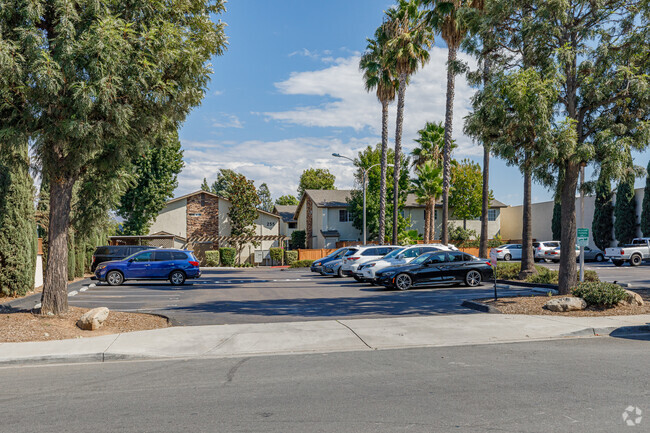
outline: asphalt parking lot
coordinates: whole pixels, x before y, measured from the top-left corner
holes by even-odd
[[[405,292],[385,290],[381,287],[357,283],[351,278],[324,277],[306,270],[260,269],[204,271],[202,277],[179,287],[172,286],[167,282],[126,282],[123,286],[113,287],[104,283],[68,298],[71,306],[88,307],[105,306],[113,310],[158,313],[168,317],[177,325],[202,325],[336,319],[431,315],[440,314],[472,314],[477,312],[460,306],[463,300],[493,296],[493,286],[488,284],[475,288],[460,286],[445,286],[434,288],[419,288]],[[527,290],[500,290],[503,295],[517,293],[531,293]]]
[[[90,308],[102,305],[114,310],[157,313],[169,317],[175,325],[203,325],[337,319],[413,316],[451,314],[475,314],[475,311],[461,306],[462,300],[493,297],[493,288],[489,283],[474,289],[463,286],[444,286],[432,288],[418,288],[405,292],[385,290],[381,287],[357,283],[351,278],[323,277],[308,270],[286,270],[266,268],[235,270],[207,270],[199,280],[189,281],[185,286],[172,286],[167,282],[152,282],[130,281],[121,286],[111,287],[104,283],[69,298],[70,305]],[[634,287],[647,287],[650,283],[650,263],[635,268],[628,265],[616,267],[609,263],[587,263],[586,269],[597,271],[602,281],[629,283]],[[526,289],[499,290],[500,297],[533,293]],[[557,269],[558,264],[544,263],[546,267]]]

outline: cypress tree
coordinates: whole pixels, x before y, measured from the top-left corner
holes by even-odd
[[[18,149],[10,148],[10,144],[0,145],[0,290],[3,294],[12,296],[23,295],[34,288],[37,240],[36,226],[34,218],[34,196],[33,181],[29,173],[29,157],[26,143]]]
[[[645,237],[650,237],[650,163],[649,161],[647,169],[646,184],[644,190],[644,197],[642,203],[641,223],[640,227],[642,232]]]
[[[556,200],[554,205],[551,224],[552,232],[552,236],[553,240],[561,240],[561,203]]]
[[[592,225],[593,238],[596,245],[599,249],[604,250],[609,247],[612,241],[613,221],[613,214],[614,208],[612,202],[612,194],[610,180],[605,176],[601,174],[596,185],[596,196],[594,214]]]
[[[636,235],[637,229],[636,202],[634,192],[634,176],[630,175],[621,181],[617,189],[615,208],[615,221],[614,226],[616,239],[620,245],[629,244]]]

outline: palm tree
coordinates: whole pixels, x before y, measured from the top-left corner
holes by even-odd
[[[442,193],[442,168],[433,161],[427,161],[416,169],[417,178],[411,180],[413,187],[412,192],[415,193],[417,203],[426,205],[425,218],[424,239],[425,243],[431,242],[435,236],[435,207],[436,201]]]
[[[359,66],[363,73],[365,87],[367,91],[376,90],[376,95],[382,106],[382,138],[380,190],[379,235],[379,243],[383,244],[385,240],[386,208],[386,185],[388,150],[388,105],[395,99],[398,83],[390,69],[385,52],[387,37],[384,24],[376,30],[374,39],[367,38],[368,43],[366,51],[361,58]]]
[[[482,10],[484,6],[484,0],[422,0],[423,4],[431,8],[427,15],[427,20],[432,29],[440,34],[447,44],[448,48],[446,108],[445,123],[445,145],[443,157],[443,200],[442,223],[442,240],[443,244],[448,244],[448,206],[451,169],[451,151],[453,120],[453,108],[455,89],[455,77],[458,69],[457,62],[457,53],[461,43],[468,33],[468,23],[462,19],[459,13],[462,9],[469,8]]]
[[[428,62],[429,58],[429,50],[433,43],[433,33],[425,24],[425,12],[419,9],[419,2],[415,0],[399,0],[399,4],[386,12],[387,18],[385,28],[389,38],[386,47],[387,58],[396,74],[399,81],[395,144],[395,165],[393,173],[394,190],[393,195],[393,228],[392,241],[395,245],[398,241],[399,184],[401,156],[401,142],[403,126],[404,98],[408,78],[417,71],[420,66]]]

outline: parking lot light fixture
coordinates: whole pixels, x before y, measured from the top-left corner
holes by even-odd
[[[363,196],[363,245],[366,245],[367,241],[366,213],[366,193],[367,175],[369,171],[373,168],[382,165],[379,163],[366,168],[359,166],[358,167],[362,172]],[[357,165],[355,161],[348,157],[341,155],[338,153],[332,153],[332,156],[339,158],[343,158],[353,162],[354,165]],[[395,164],[387,164],[387,167],[393,167]]]

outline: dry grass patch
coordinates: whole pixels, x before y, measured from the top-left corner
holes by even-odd
[[[493,299],[483,299],[478,301],[496,308],[505,314],[547,315],[574,316],[610,316],[650,314],[650,289],[644,289],[640,290],[633,290],[643,298],[645,305],[643,306],[620,305],[610,308],[595,307],[591,306],[582,311],[557,312],[553,312],[543,308],[544,304],[552,299],[561,298],[566,296],[548,296],[544,295],[523,297],[511,297],[501,298],[496,301]]]
[[[167,319],[162,317],[148,314],[111,311],[103,326],[96,331],[84,331],[76,326],[77,320],[89,309],[74,307],[70,307],[66,314],[59,316],[43,316],[29,312],[7,313],[0,309],[0,342],[14,342],[43,341],[82,338],[152,329],[164,328],[169,326]]]

